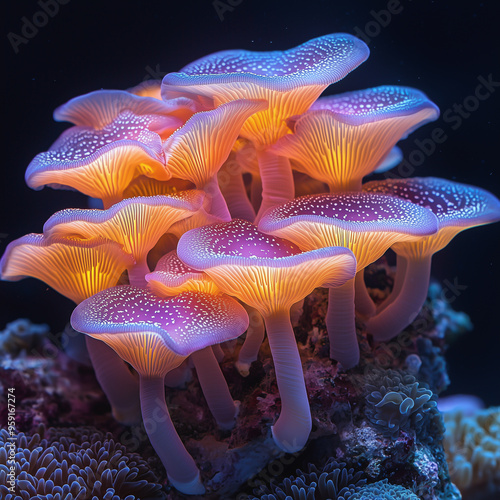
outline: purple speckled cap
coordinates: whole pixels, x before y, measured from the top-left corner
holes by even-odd
[[[168,102],[150,97],[137,96],[127,91],[119,90],[98,90],[74,98],[54,110],[54,120],[59,121],[67,121],[79,126],[86,126],[96,128],[101,128],[109,124],[122,112],[129,111],[137,115],[168,115],[175,112],[183,106],[194,113],[201,110],[200,106],[195,101],[185,98],[174,100]],[[171,115],[168,120],[162,121],[162,126],[179,127],[183,123],[177,118]]]
[[[177,249],[178,257],[188,265],[196,269],[205,270],[217,265],[250,266],[256,266],[272,268],[292,268],[311,261],[343,256],[346,266],[345,274],[349,274],[350,268],[355,267],[355,260],[351,251],[343,247],[335,247],[323,248],[303,253],[298,246],[284,239],[268,235],[258,230],[254,225],[247,221],[234,218],[231,222],[220,224],[215,224],[191,230],[186,233],[180,238]]]
[[[184,67],[179,73],[172,73],[165,76],[162,83],[162,98],[176,97],[179,90],[188,91],[190,86],[196,85],[196,92],[200,91],[200,86],[238,82],[246,82],[281,91],[288,91],[301,86],[312,85],[322,85],[326,86],[343,78],[365,60],[369,54],[369,49],[361,40],[349,34],[337,33],[316,38],[294,48],[283,51],[257,52],[242,50],[228,50],[214,53],[197,60]]]
[[[491,193],[483,189],[472,186],[434,177],[418,178],[392,179],[368,182],[362,187],[365,192],[389,194],[411,202],[432,211],[438,219],[440,227],[457,226],[465,228],[500,221],[500,200]]]
[[[196,269],[202,269],[211,267],[212,263],[219,263],[223,261],[240,265],[273,265],[272,262],[301,254],[299,247],[286,240],[267,235],[259,231],[256,226],[247,221],[234,218],[231,222],[211,225],[193,229],[187,232],[180,238],[177,249],[178,256],[188,265]]]
[[[187,356],[206,347],[236,338],[248,328],[248,317],[244,308],[233,299],[224,295],[213,295],[200,292],[186,292],[171,298],[159,298],[146,289],[123,285],[105,290],[82,302],[74,311],[71,318],[71,323],[74,329],[97,338],[101,335],[123,335],[149,332],[160,337],[167,348],[180,356]]]
[[[40,188],[44,183],[58,188],[58,183],[52,184],[45,181],[43,174],[52,171],[66,170],[86,166],[97,160],[106,153],[122,148],[139,148],[156,163],[164,165],[164,157],[161,145],[161,140],[158,134],[147,129],[154,124],[158,125],[165,117],[154,115],[138,116],[128,111],[124,111],[112,123],[97,131],[88,127],[72,127],[65,131],[50,148],[48,151],[38,154],[32,161],[28,167],[25,175],[25,179],[28,186],[34,189]],[[165,172],[164,180],[169,180]]]
[[[395,118],[414,114],[422,110],[429,110],[428,115],[417,126],[435,119],[439,116],[439,108],[422,92],[414,88],[395,86],[383,86],[350,92],[321,98],[312,105],[308,114],[319,112],[328,112],[334,115],[337,120],[353,125],[359,125],[389,118]]]
[[[417,236],[431,234],[437,231],[437,220],[429,210],[405,200],[393,196],[373,193],[353,192],[351,193],[310,195],[301,197],[268,211],[259,224],[259,229],[265,232],[272,232],[300,221],[315,222],[335,226],[348,231],[359,232],[382,231],[397,231]]]

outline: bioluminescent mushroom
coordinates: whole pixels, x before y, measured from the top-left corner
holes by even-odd
[[[136,176],[143,175],[161,180],[169,180],[171,176],[165,169],[165,162],[160,136],[148,129],[154,123],[158,125],[168,118],[157,115],[148,115],[138,116],[128,111],[124,111],[114,119],[112,123],[98,130],[88,127],[75,126],[65,131],[51,147],[48,151],[39,154],[30,162],[25,175],[26,184],[33,189],[40,189],[45,185],[55,188],[72,188],[92,197],[102,199],[105,209],[121,200],[125,189]]]
[[[63,295],[77,304],[100,291],[116,285],[122,273],[133,264],[133,258],[123,250],[119,244],[99,237],[91,241],[57,238],[46,238],[40,234],[29,234],[10,243],[0,261],[0,275],[2,280],[16,281],[28,277],[39,279]],[[88,339],[87,346],[97,378],[111,405],[114,418],[123,423],[136,423],[138,415],[138,392],[137,381],[122,360],[102,342]]]
[[[460,232],[469,228],[494,222],[500,221],[500,200],[486,190],[472,186],[437,178],[424,178],[392,179],[381,181],[372,181],[363,186],[364,191],[371,193],[385,193],[411,202],[427,209],[433,213],[438,221],[438,233],[412,241],[400,241],[391,246],[398,256],[398,263],[395,296],[381,312],[367,322],[367,327],[376,340],[385,341],[394,337],[413,321],[426,299],[429,282],[432,255],[442,249]]]
[[[166,169],[172,177],[186,179],[194,183],[197,188],[205,190],[212,199],[212,206],[211,213],[225,220],[231,219],[226,203],[220,191],[217,181],[217,172],[229,155],[244,122],[253,114],[266,108],[268,104],[264,101],[240,99],[224,104],[213,110],[197,113],[163,143],[163,147],[165,155]]]
[[[206,272],[223,292],[236,297],[259,311],[264,318],[275,369],[276,377],[281,399],[281,413],[272,430],[274,440],[281,449],[290,452],[301,450],[307,441],[311,428],[311,417],[299,353],[290,320],[290,307],[320,286],[339,286],[353,277],[355,270],[355,260],[351,252],[344,248],[325,248],[303,253],[291,242],[264,234],[249,222],[236,219],[227,223],[210,225],[189,231],[180,238],[177,251],[179,258],[189,266]]]
[[[360,191],[362,178],[374,171],[390,152],[396,142],[420,126],[437,118],[439,114],[438,107],[419,91],[408,87],[384,86],[321,98],[316,101],[306,113],[288,122],[293,131],[279,140],[270,150],[275,153],[297,161],[297,167],[312,177],[328,184],[331,192]]]
[[[437,220],[429,210],[397,197],[371,193],[353,192],[351,193],[315,195],[301,197],[268,212],[258,225],[260,230],[292,241],[304,250],[311,250],[325,247],[342,246],[350,249],[356,257],[358,272],[382,256],[389,247],[396,242],[435,233],[437,229]],[[330,288],[328,310],[326,321],[330,342],[330,357],[340,362],[344,368],[351,368],[359,362],[359,349],[356,335],[354,303],[355,293],[355,280],[351,279],[341,286]]]
[[[150,271],[147,265],[147,255],[163,234],[167,232],[174,223],[180,220],[193,215],[203,205],[204,193],[200,191],[193,190],[180,193],[176,196],[167,196],[141,197],[126,199],[105,210],[93,209],[66,209],[56,213],[44,224],[44,235],[60,237],[72,237],[90,239],[101,236],[121,244],[124,250],[134,258],[134,264],[128,268],[129,279],[130,283],[139,286],[146,286],[144,276]]]
[[[208,293],[222,293],[207,273],[191,268],[179,259],[175,249],[161,258],[158,262],[155,271],[145,276],[149,288],[160,297],[172,296],[187,291],[200,291]],[[265,329],[261,315],[253,308],[244,304],[250,319],[249,328],[244,342],[235,365],[241,375],[247,376],[252,362],[256,360],[261,345],[264,339]]]
[[[180,491],[186,494],[203,494],[204,490],[198,468],[181,441],[171,420],[165,400],[164,379],[168,372],[181,364],[185,358],[212,345],[236,338],[244,332],[248,325],[248,318],[242,306],[228,296],[188,292],[166,299],[159,298],[146,289],[123,285],[100,292],[78,305],[71,317],[72,326],[78,331],[105,342],[137,370],[140,376],[140,391],[142,415],[150,441],[165,467],[169,480]]]
[[[183,124],[185,120],[174,115],[185,106],[190,112],[189,116],[201,110],[195,102],[186,98],[167,102],[150,97],[139,96],[127,91],[117,90],[98,90],[72,99],[59,107],[54,112],[54,120],[59,121],[66,121],[78,126],[91,127],[95,129],[101,129],[110,124],[125,110],[139,116],[148,115],[161,115],[165,119],[153,121],[148,128],[160,135],[168,135]]]
[[[242,127],[241,135],[254,143],[258,151],[259,166],[263,185],[263,200],[257,217],[257,221],[267,209],[293,199],[293,178],[288,160],[268,151],[268,147],[289,132],[285,122],[286,118],[304,113],[319,96],[327,86],[342,79],[368,57],[369,50],[365,43],[351,35],[339,33],[327,35],[310,40],[301,45],[285,51],[255,52],[243,50],[226,50],[206,56],[185,66],[180,72],[167,74],[162,81],[162,96],[167,99],[180,96],[202,95],[213,100],[215,105],[238,99],[263,99],[269,102],[269,108],[250,117]]]
[[[163,298],[174,296],[187,291],[200,292],[219,295],[220,291],[211,278],[205,273],[190,268],[179,259],[175,250],[163,256],[158,262],[154,271],[145,276],[149,289],[157,296]],[[197,373],[201,387],[210,409],[219,426],[225,429],[231,428],[234,424],[237,409],[235,405],[224,377],[212,348],[208,346],[205,350],[194,353],[191,358]]]

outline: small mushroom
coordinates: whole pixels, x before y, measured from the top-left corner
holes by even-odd
[[[358,272],[382,256],[391,245],[398,241],[410,240],[416,237],[433,234],[437,229],[437,220],[429,210],[393,196],[372,193],[352,192],[351,193],[314,195],[301,197],[268,212],[260,222],[259,227],[261,231],[292,241],[305,251],[326,247],[343,246],[350,249],[356,258]],[[355,293],[354,278],[341,286],[330,288],[328,310],[326,321],[330,342],[330,357],[340,362],[345,369],[355,366],[359,360],[359,349],[356,335],[354,303]]]
[[[387,341],[394,337],[413,321],[426,299],[429,282],[432,255],[443,248],[460,232],[469,228],[494,222],[500,221],[500,200],[487,191],[476,187],[442,179],[430,177],[426,178],[392,179],[368,182],[363,188],[367,193],[384,193],[409,201],[417,205],[424,207],[433,213],[437,219],[438,226],[435,234],[408,241],[397,242],[391,246],[398,256],[398,266],[393,299],[374,317],[367,322],[367,327],[377,341]]]
[[[165,467],[169,479],[175,488],[186,494],[203,494],[204,490],[198,468],[181,441],[171,420],[165,400],[164,379],[168,372],[181,364],[186,357],[209,346],[235,338],[242,334],[248,325],[248,318],[243,308],[231,298],[221,295],[187,292],[168,299],[160,299],[146,289],[125,285],[105,290],[82,302],[73,312],[71,322],[74,329],[105,342],[138,371],[140,378],[140,391],[142,415],[150,441]]]
[[[206,272],[223,292],[236,297],[259,311],[264,318],[275,369],[282,407],[281,414],[272,429],[273,437],[278,447],[287,452],[294,452],[303,448],[307,441],[311,428],[311,417],[299,353],[290,320],[290,307],[309,294],[318,286],[339,286],[354,276],[355,261],[351,252],[344,248],[325,248],[302,253],[296,245],[280,238],[265,235],[249,222],[236,219],[227,223],[211,225],[188,231],[180,238],[177,251],[180,259],[192,268]]]

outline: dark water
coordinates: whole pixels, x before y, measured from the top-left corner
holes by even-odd
[[[34,155],[47,149],[66,126],[52,121],[52,109],[73,97],[99,88],[128,88],[147,78],[159,78],[210,52],[232,48],[259,50],[286,49],[323,34],[342,31],[358,35],[370,45],[371,58],[341,82],[327,89],[331,93],[386,84],[409,85],[423,90],[442,109],[439,121],[421,128],[401,145],[407,159],[412,158],[411,175],[434,175],[484,187],[500,196],[500,170],[498,160],[500,82],[497,4],[493,2],[365,1],[328,1],[310,0],[306,2],[241,0],[203,1],[115,1],[99,2],[68,0],[52,7],[49,15],[40,14],[41,6],[35,1],[9,2],[4,8],[3,47],[7,57],[3,73],[3,136],[2,180],[0,184],[0,227],[2,251],[5,243],[28,232],[40,232],[44,221],[55,211],[67,207],[85,206],[86,199],[77,193],[49,190],[35,192],[24,186],[23,172]],[[450,295],[455,308],[468,312],[476,328],[474,332],[457,340],[449,349],[451,391],[479,394],[489,404],[500,404],[499,377],[500,330],[498,322],[500,268],[499,249],[499,225],[473,229],[458,236],[452,244],[433,259],[433,274],[438,283],[458,283],[457,293]],[[73,305],[41,283],[27,280],[17,283],[0,283],[0,330],[7,322],[26,315],[36,322],[48,322],[56,332],[64,327]],[[446,138],[438,143],[432,139],[435,128],[441,128]],[[474,96],[478,85],[489,81],[479,100]],[[31,21],[40,27],[26,28]]]

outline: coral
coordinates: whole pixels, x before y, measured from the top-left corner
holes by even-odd
[[[15,321],[7,324],[6,328],[0,332],[0,352],[8,354],[13,357],[17,356],[23,351],[29,352],[40,349],[45,335],[49,332],[49,327],[45,324],[37,325],[32,323],[27,319],[19,319]]]
[[[398,377],[385,377],[386,383],[374,388],[366,397],[367,408],[366,413],[369,420],[387,437],[395,439],[402,430],[406,430],[420,428],[425,414],[437,406],[437,402],[433,398],[433,392],[417,382],[411,375],[404,375],[398,383]]]
[[[55,500],[68,500],[88,498],[99,500],[118,500],[153,499],[165,498],[161,493],[161,486],[145,461],[137,454],[128,452],[124,446],[114,441],[109,433],[105,435],[94,428],[46,429],[40,425],[39,432],[32,435],[19,433],[15,442],[10,441],[8,432],[3,429],[0,433],[0,493],[4,500],[20,499],[25,500],[42,497]],[[15,476],[17,481],[18,495],[14,495],[7,485],[10,461],[15,462]],[[10,451],[13,446],[15,451]]]
[[[349,497],[349,500],[419,500],[419,497],[410,490],[401,486],[388,483],[387,479],[375,483],[364,486],[360,491]]]
[[[263,487],[259,493],[261,495],[260,500],[300,500],[304,499],[311,500],[347,500],[354,493],[358,491],[366,483],[366,479],[362,479],[362,472],[356,472],[351,468],[347,468],[346,463],[329,460],[321,470],[312,464],[309,464],[309,472],[307,473],[297,470],[297,477],[292,476],[286,479],[279,485],[271,484],[269,488]]]
[[[479,490],[483,489],[500,495],[500,406],[478,411],[472,415],[466,415],[459,411],[455,411],[444,413],[446,429],[444,437],[444,446],[449,465],[451,479],[462,492],[473,489]]]

